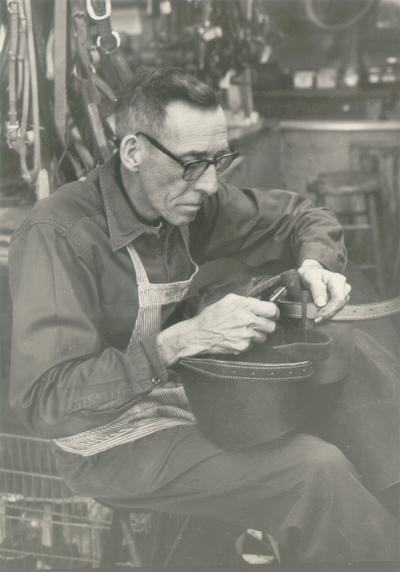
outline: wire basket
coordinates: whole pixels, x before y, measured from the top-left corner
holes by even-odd
[[[111,511],[90,498],[78,497],[67,487],[62,478],[57,475],[51,442],[38,438],[0,433],[0,571],[19,571],[41,569],[78,569],[84,567],[95,567],[99,564],[103,537],[109,529],[111,521]]]

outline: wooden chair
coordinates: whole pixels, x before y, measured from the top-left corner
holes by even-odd
[[[129,555],[131,565],[135,567],[153,566],[158,567],[168,566],[180,542],[191,517],[174,515],[163,512],[148,511],[143,509],[131,510],[113,508],[109,505],[104,505],[113,510],[112,523],[104,543],[104,547],[100,563],[100,567],[105,569],[118,563],[121,558],[121,550],[124,542]],[[171,529],[171,523],[174,519],[175,532],[171,544],[166,542],[167,534]],[[139,542],[143,535],[147,535],[147,543]]]
[[[358,171],[333,171],[322,173],[308,185],[308,192],[315,196],[316,205],[328,207],[335,211],[342,224],[347,237],[353,261],[360,268],[368,272],[373,270],[376,286],[382,295],[385,291],[385,279],[384,260],[379,220],[379,201],[381,190],[380,181],[378,177]],[[358,254],[363,251],[365,259]]]

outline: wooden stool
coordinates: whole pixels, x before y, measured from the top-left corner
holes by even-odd
[[[400,241],[398,241],[397,246],[397,250],[395,258],[394,270],[393,273],[393,293],[396,295],[400,295]]]
[[[171,559],[182,538],[183,533],[190,521],[190,516],[179,517],[168,513],[158,512],[141,509],[134,510],[118,509],[113,509],[111,526],[107,536],[100,564],[101,568],[107,569],[111,566],[115,566],[119,561],[123,540],[130,556],[130,563],[133,567],[154,566],[159,567],[168,566]],[[147,532],[150,536],[151,544],[150,550],[145,550],[139,541],[140,534],[145,531],[146,526],[139,522],[135,524],[134,515],[149,516],[150,528]],[[177,519],[176,526],[176,532],[171,546],[166,547],[166,534],[171,528],[171,518]],[[104,506],[112,507],[102,502]]]
[[[368,259],[357,264],[357,260],[353,260],[359,268],[369,271],[374,270],[376,284],[381,295],[385,293],[383,255],[378,216],[378,201],[380,194],[380,179],[358,171],[334,171],[320,174],[313,182],[308,185],[308,192],[315,195],[316,205],[329,207],[336,213],[347,235],[352,234],[354,240],[349,240],[350,248],[355,251],[357,247],[363,251],[367,243],[361,233],[367,233],[369,237],[368,243],[369,248]]]
[[[384,221],[385,232],[382,238],[387,271],[391,288],[390,295],[399,293],[400,267],[400,198],[399,177],[400,155],[400,142],[391,140],[373,140],[353,142],[350,146],[350,163],[352,167],[379,178],[381,182],[381,191],[382,217]]]
[[[349,148],[351,169],[359,170],[370,175],[379,176],[383,187],[383,192],[387,194],[386,200],[391,211],[398,214],[399,206],[399,181],[400,147],[399,142],[370,140],[366,141],[360,141],[351,143]]]

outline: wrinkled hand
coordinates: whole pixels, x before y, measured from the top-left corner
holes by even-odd
[[[308,260],[303,262],[302,266],[298,270],[300,277],[303,283],[310,291],[314,304],[320,308],[316,315],[315,324],[329,319],[341,309],[349,299],[351,290],[351,286],[347,282],[346,277],[340,273],[332,272],[322,267],[319,262]]]
[[[214,354],[229,353],[240,353],[248,349],[252,342],[264,342],[268,334],[273,332],[276,327],[276,321],[279,316],[279,310],[276,304],[230,293],[220,300],[204,309],[194,318],[196,333],[191,343],[192,351],[199,353],[209,352]]]
[[[278,307],[273,303],[230,293],[220,300],[206,307],[196,316],[173,325],[158,334],[157,341],[160,356],[162,361],[166,366],[170,366],[182,358],[206,353],[215,354],[224,354],[229,353],[238,354],[248,349],[253,342],[264,342],[269,334],[275,330],[279,312]]]

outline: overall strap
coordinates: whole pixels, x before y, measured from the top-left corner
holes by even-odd
[[[143,284],[149,284],[149,282],[147,274],[143,264],[140,258],[135,249],[132,245],[128,245],[127,247],[133,266],[135,270],[138,285]]]

